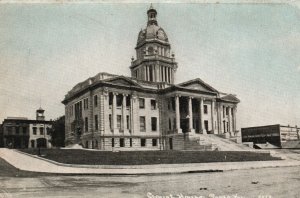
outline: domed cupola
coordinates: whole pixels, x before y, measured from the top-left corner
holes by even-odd
[[[168,42],[168,38],[163,28],[159,27],[156,19],[157,13],[157,11],[151,6],[147,12],[148,18],[147,27],[139,32],[137,43],[137,45],[138,45],[144,42],[149,39],[156,39],[160,40],[164,42]]]
[[[178,65],[175,61],[174,55],[170,53],[171,47],[167,35],[163,29],[158,26],[157,18],[157,12],[151,4],[150,8],[147,12],[148,20],[147,25],[145,29],[141,29],[138,35],[137,43],[136,48],[136,55],[137,59],[132,61],[131,69],[132,73],[132,76],[142,80],[156,82],[165,82],[170,84],[174,83],[174,74]]]

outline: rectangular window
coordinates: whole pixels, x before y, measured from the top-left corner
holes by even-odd
[[[112,147],[116,146],[115,145],[114,138],[112,138]]]
[[[98,103],[98,98],[96,94],[94,97],[94,106],[97,107]]]
[[[139,98],[139,107],[140,109],[144,109],[145,107],[145,99],[143,98]]]
[[[16,134],[19,134],[19,127],[14,128],[16,129]]]
[[[38,128],[40,129],[40,135],[44,135],[44,128],[42,127]]]
[[[157,131],[157,118],[155,117],[151,117],[151,127],[152,131]]]
[[[50,135],[50,128],[48,126],[46,129],[46,134],[49,135]]]
[[[129,115],[127,115],[126,118],[127,129],[129,129],[130,124]]]
[[[85,128],[86,133],[88,130],[88,119],[89,118],[85,117],[85,124],[84,122]]]
[[[152,139],[152,144],[153,148],[155,146],[157,146],[157,139]]]
[[[156,100],[151,100],[151,110],[156,110],[157,107]]]
[[[132,138],[130,138],[130,147],[132,147]]]
[[[121,138],[119,139],[120,143],[120,147],[124,147],[125,146],[124,139],[125,138]]]
[[[25,127],[23,127],[23,134],[26,134],[27,132],[27,128]]]
[[[11,135],[12,133],[12,127],[7,127],[7,131],[8,135]]]
[[[145,147],[146,145],[146,139],[141,139],[141,147]]]
[[[122,116],[121,115],[117,115],[117,128],[120,129],[121,129],[121,122]]]
[[[204,105],[204,114],[208,114],[208,106],[206,105]]]
[[[140,116],[140,130],[141,132],[145,132],[146,130],[145,116]]]
[[[87,98],[85,99],[84,100],[84,109],[88,109],[88,98]]]
[[[98,130],[98,115],[95,115],[95,130]]]
[[[205,120],[204,122],[205,130],[208,131],[208,120]]]
[[[33,135],[36,135],[37,133],[37,128],[35,127],[33,127]]]

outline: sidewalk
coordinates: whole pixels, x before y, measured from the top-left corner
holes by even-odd
[[[178,173],[201,172],[226,171],[230,170],[251,169],[273,167],[300,166],[300,161],[296,160],[289,159],[277,161],[263,161],[241,162],[230,162],[208,163],[173,164],[147,165],[136,165],[132,166],[124,165],[117,166],[103,165],[71,165],[54,162],[50,160],[44,159],[26,154],[21,153],[21,152],[4,148],[0,148],[0,157],[2,158],[12,165],[21,170],[36,172],[54,173],[71,174],[83,174],[116,175],[126,175],[149,174],[163,174]]]

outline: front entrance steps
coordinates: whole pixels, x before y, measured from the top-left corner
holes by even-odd
[[[200,135],[200,140],[201,138],[204,139],[206,141],[211,143],[217,146],[218,150],[223,151],[253,151],[254,149],[240,143],[236,143],[238,142],[240,142],[236,139],[240,137],[227,139],[213,134],[208,134],[206,135]]]
[[[214,134],[194,134],[185,133],[181,134],[177,134],[172,137],[172,146],[174,150],[209,150],[230,151],[253,151],[254,149],[240,143],[236,143],[237,138],[233,138],[227,139]]]

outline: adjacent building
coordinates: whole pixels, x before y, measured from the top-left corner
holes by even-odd
[[[220,92],[199,78],[177,84],[175,78],[178,65],[175,59],[175,55],[171,52],[171,45],[164,29],[157,25],[157,11],[151,6],[147,12],[148,20],[146,28],[139,31],[136,47],[136,59],[132,58],[130,68],[131,76],[114,75],[102,72],[74,86],[66,95],[62,102],[65,106],[65,131],[66,145],[81,143],[84,147],[104,150],[123,149],[132,149],[136,150],[143,149],[173,149],[182,150],[191,148],[198,149],[200,135],[211,134],[231,136],[236,136],[237,104],[241,101],[234,95]]]
[[[285,126],[278,124],[274,125],[260,126],[255,127],[243,128],[241,129],[242,141],[243,143],[252,142],[253,142],[254,147],[259,148],[265,148],[267,147],[263,144],[270,144],[275,146],[278,148],[300,148],[300,129],[296,125],[295,127],[289,126]]]
[[[50,139],[51,141],[50,131],[52,127],[52,121],[46,121],[45,118],[43,109],[39,108],[36,112],[36,120],[30,120],[24,117],[9,117],[4,120],[1,126],[2,138],[2,146],[12,148],[30,148],[45,147],[50,148],[51,146]]]

